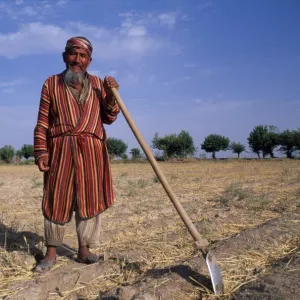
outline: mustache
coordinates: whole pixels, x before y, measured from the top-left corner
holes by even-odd
[[[72,62],[67,65],[69,66],[77,66],[82,67],[82,64],[76,62]]]

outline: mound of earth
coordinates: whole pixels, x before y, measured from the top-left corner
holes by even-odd
[[[279,261],[275,262],[272,266],[268,271],[266,275],[260,277],[255,281],[243,286],[238,292],[233,295],[233,300],[296,300],[300,299],[300,248],[295,252],[290,255]]]

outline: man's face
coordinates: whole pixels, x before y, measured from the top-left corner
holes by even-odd
[[[88,67],[92,59],[91,58],[88,53],[84,50],[79,48],[73,48],[63,53],[63,59],[66,65],[67,69],[70,69],[72,72],[77,73],[84,73]]]

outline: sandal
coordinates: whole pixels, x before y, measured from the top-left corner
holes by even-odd
[[[77,262],[81,263],[90,264],[96,263],[99,262],[100,258],[100,257],[96,255],[91,253],[84,257],[77,256]]]
[[[33,271],[39,273],[43,273],[49,271],[53,266],[56,262],[56,259],[52,261],[46,261],[42,260],[34,267]]]

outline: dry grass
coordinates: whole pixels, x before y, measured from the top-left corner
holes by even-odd
[[[300,212],[300,161],[293,160],[269,161],[203,161],[184,163],[160,163],[161,167],[171,186],[198,229],[211,243],[229,239],[238,233],[255,227],[286,212]],[[137,163],[133,164],[112,164],[116,199],[115,206],[103,214],[101,246],[95,251],[104,254],[105,261],[116,261],[121,270],[95,279],[88,283],[78,283],[73,289],[61,292],[59,299],[67,299],[73,293],[82,294],[87,299],[99,299],[99,291],[103,291],[116,287],[135,284],[148,270],[166,268],[193,259],[196,254],[192,240],[149,165]],[[32,256],[31,250],[39,245],[38,237],[43,235],[43,220],[40,208],[42,192],[42,176],[35,166],[14,166],[0,165],[0,220],[3,225],[0,229],[0,253],[1,257],[0,286],[0,297],[18,292],[14,287],[17,283],[22,289],[22,282],[33,280],[35,276],[30,270],[33,265],[26,265],[15,258],[15,253],[22,253],[25,259]],[[230,298],[231,293],[247,282],[254,280],[260,274],[266,271],[271,262],[285,256],[295,248],[299,241],[293,236],[288,240],[279,242],[277,247],[265,248],[261,251],[250,250],[242,255],[235,256],[234,251],[219,261],[222,268],[226,292],[225,298]],[[204,287],[199,284],[188,288],[183,295],[173,295],[173,299],[198,299],[200,293],[205,299],[216,298]],[[78,246],[73,225],[69,224],[65,242],[74,249]],[[153,292],[171,283],[165,278],[153,283]],[[70,263],[68,259],[61,257],[55,268],[62,268]],[[34,234],[31,240],[24,241],[24,232],[30,232]],[[57,293],[53,293],[50,299],[57,299]]]

